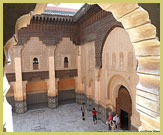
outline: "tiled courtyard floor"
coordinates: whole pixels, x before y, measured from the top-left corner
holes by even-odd
[[[74,103],[74,104],[61,105],[56,109],[52,109],[44,108],[32,110],[27,111],[25,114],[19,114],[13,113],[14,131],[15,132],[108,132],[108,128],[102,121],[98,120],[97,124],[93,124],[91,112],[87,111],[86,112],[86,119],[84,122],[81,118],[81,113],[80,106]]]

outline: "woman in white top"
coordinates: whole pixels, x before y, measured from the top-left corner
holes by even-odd
[[[120,120],[118,114],[116,113],[117,114],[113,117],[113,121],[115,121],[116,125],[116,129],[119,128]]]

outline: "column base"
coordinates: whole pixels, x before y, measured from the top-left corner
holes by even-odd
[[[26,112],[27,110],[27,105],[26,100],[22,101],[15,101],[15,112],[19,114],[22,114]]]
[[[56,96],[52,97],[48,97],[48,106],[50,109],[54,109],[58,107],[58,97]]]

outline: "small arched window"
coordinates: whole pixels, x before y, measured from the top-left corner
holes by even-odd
[[[37,70],[38,69],[39,61],[38,63],[38,58],[33,58],[33,70]]]
[[[133,53],[132,52],[128,52],[128,67],[132,68],[133,66]]]
[[[64,60],[64,68],[68,68],[68,57],[65,57]]]
[[[119,66],[122,67],[123,67],[124,61],[124,57],[122,52],[120,52],[119,57]]]
[[[116,64],[116,56],[114,52],[112,55],[112,66],[114,67]]]

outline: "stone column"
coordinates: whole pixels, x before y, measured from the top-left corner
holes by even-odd
[[[79,104],[83,101],[81,101],[82,96],[81,92],[82,94],[82,89],[83,85],[82,87],[81,73],[81,48],[79,45],[78,50],[77,63],[78,73],[77,82],[77,86],[75,91],[76,93],[76,103],[80,103]]]
[[[95,69],[95,93],[94,97],[96,105],[97,104],[99,104],[100,100],[100,69]]]
[[[15,91],[14,95],[16,96],[14,96],[15,102],[15,109],[16,113],[22,113],[26,112],[27,108],[26,107],[26,100],[24,98],[24,92],[23,88],[22,75],[21,56],[21,52],[22,46],[15,46],[13,47],[14,49],[15,59],[14,57],[15,64],[15,76],[16,80],[15,85]]]
[[[54,55],[54,51],[56,47],[54,46],[50,46],[48,47],[49,61],[49,73],[48,88],[48,107],[52,109],[56,108],[58,105],[58,99],[57,95],[58,95],[57,93],[55,77],[55,68]]]
[[[77,84],[78,84],[76,92],[79,92],[79,94],[82,90],[82,86],[81,73],[81,47],[79,47],[78,50],[77,62],[78,70],[78,75]]]

